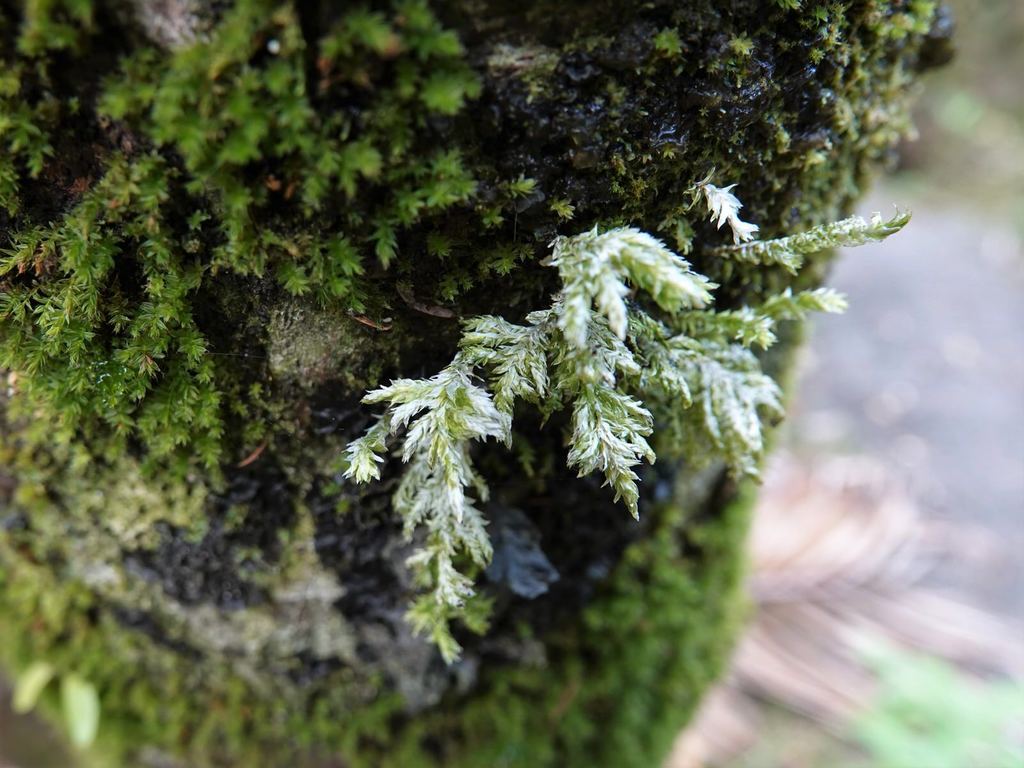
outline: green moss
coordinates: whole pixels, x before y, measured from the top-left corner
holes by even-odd
[[[553,644],[555,663],[551,669],[522,669],[500,676],[495,689],[502,693],[472,704],[467,715],[470,729],[488,746],[464,753],[460,765],[614,765],[645,767],[659,763],[699,700],[699,692],[722,671],[741,617],[738,598],[742,570],[741,543],[746,530],[749,498],[727,505],[721,519],[694,524],[678,509],[667,513],[650,540],[628,549],[604,597],[586,611],[577,647]],[[693,545],[694,557],[680,558],[680,527],[689,521],[685,538]],[[512,733],[489,733],[506,726]]]
[[[6,372],[0,470],[18,477],[0,539],[0,657],[15,668],[40,657],[95,682],[103,698],[105,760],[149,744],[186,757],[185,764],[265,762],[265,755],[317,749],[345,754],[354,765],[653,764],[722,662],[736,619],[740,512],[700,490],[678,508],[646,513],[650,528],[628,529],[600,516],[612,496],[562,473],[560,424],[525,427],[516,444],[537,474],[527,486],[517,468],[493,488],[499,502],[526,509],[569,563],[578,537],[616,572],[542,631],[499,610],[480,684],[461,696],[450,680],[419,698],[401,693],[382,665],[353,657],[355,625],[335,594],[377,596],[392,613],[408,604],[404,584],[373,580],[403,555],[386,491],[362,494],[336,482],[340,449],[368,420],[357,400],[387,378],[435,371],[453,354],[460,316],[500,311],[513,320],[547,303],[553,279],[540,263],[553,236],[620,224],[658,230],[722,286],[720,303],[735,306],[791,285],[784,270],[737,266],[712,252],[723,236],[685,211],[684,189],[715,167],[722,183],[738,183],[746,214],[771,237],[837,218],[884,163],[907,125],[906,104],[933,9],[931,2],[736,1],[725,15],[713,0],[665,3],[402,0],[340,6],[247,0],[213,6],[196,43],[173,51],[154,47],[115,3],[48,0],[3,4],[0,27],[0,366]],[[205,597],[194,605],[173,595],[199,566],[153,575],[138,566],[165,556],[164,546],[209,558],[228,587],[260,598],[228,609]],[[428,685],[430,657],[399,681]],[[817,259],[794,288],[820,280],[826,260]],[[339,561],[327,542],[341,535],[353,558]],[[519,654],[506,664],[489,661],[510,646]]]
[[[870,2],[851,10],[830,2],[805,3],[794,26],[783,9],[737,21],[719,52],[686,57],[721,19],[683,3],[650,41],[617,43],[584,27],[563,46],[496,44],[487,57],[485,80],[516,109],[521,91],[525,113],[571,123],[572,165],[588,185],[605,184],[611,195],[576,188],[539,155],[503,169],[479,144],[465,103],[481,95],[481,76],[468,66],[462,44],[422,0],[401,0],[385,10],[352,9],[335,18],[320,38],[308,39],[291,4],[246,0],[230,7],[205,39],[171,54],[143,45],[117,62],[93,50],[106,17],[86,2],[30,4],[19,23],[16,51],[0,84],[0,202],[13,218],[0,266],[0,366],[23,373],[23,411],[34,413],[41,440],[90,441],[94,455],[114,455],[133,439],[147,446],[154,466],[174,465],[180,475],[200,463],[213,470],[222,459],[225,431],[237,434],[237,422],[224,414],[224,392],[235,398],[248,387],[212,361],[209,323],[198,322],[196,304],[217,291],[224,275],[272,277],[288,295],[307,297],[330,311],[387,316],[397,300],[396,283],[413,281],[421,304],[457,302],[506,275],[523,271],[521,295],[543,295],[545,277],[530,277],[549,233],[565,226],[565,206],[537,206],[544,199],[571,200],[575,225],[659,222],[676,238],[688,225],[678,211],[684,188],[715,165],[720,178],[738,181],[752,216],[768,235],[838,217],[907,127],[904,104],[918,41],[934,14],[934,2]],[[94,121],[106,135],[88,173],[69,180],[74,205],[47,221],[21,210],[22,187],[51,169],[54,141],[75,121]],[[93,79],[79,115],[56,59],[69,51],[91,63],[84,69]],[[804,67],[816,84],[814,105],[796,97],[774,71]],[[706,83],[697,115],[682,115],[672,97],[672,82]],[[587,117],[573,113],[576,81],[597,95]],[[632,70],[617,66],[599,73],[595,65],[616,44]],[[780,139],[755,145],[745,137],[767,131]],[[431,140],[436,122],[446,121],[444,145]],[[822,55],[833,63],[824,78],[813,70]],[[666,122],[652,137],[652,111]],[[801,131],[809,107],[816,116],[810,129]],[[329,366],[326,347],[312,367]],[[376,266],[394,265],[389,279]]]
[[[551,82],[560,59],[558,52],[546,46],[534,44],[524,45],[515,45],[508,43],[499,43],[487,59],[487,68],[498,77],[513,77],[526,84],[530,98],[540,97]]]
[[[24,435],[42,444],[70,444],[86,433],[97,456],[121,453],[129,435],[143,438],[155,460],[176,455],[185,463],[183,444],[211,469],[218,461],[220,428],[219,399],[205,340],[195,324],[190,299],[202,279],[203,267],[176,245],[165,210],[167,179],[172,173],[160,157],[151,154],[133,162],[115,156],[106,175],[57,226],[34,228],[18,233],[0,261],[0,272],[10,276],[0,296],[0,323],[3,331],[0,366],[26,374],[19,382],[17,403],[34,422]],[[142,296],[125,279],[122,262],[132,252],[142,259]]]
[[[306,49],[293,8],[264,2],[241,2],[227,14],[210,39],[170,56],[145,47],[124,61],[95,105],[101,125],[123,120],[126,151],[101,154],[102,176],[63,217],[41,226],[13,227],[0,267],[5,282],[0,298],[0,367],[30,373],[19,392],[27,411],[48,417],[37,421],[41,440],[88,440],[97,454],[117,453],[132,436],[144,442],[156,463],[174,462],[183,473],[198,459],[210,469],[220,460],[223,425],[220,392],[232,384],[218,376],[194,319],[193,303],[218,272],[260,276],[271,271],[286,291],[354,312],[364,309],[362,250],[372,250],[385,266],[395,255],[397,231],[465,199],[475,190],[456,150],[422,152],[415,133],[432,113],[451,114],[480,91],[476,78],[463,62],[458,39],[439,25],[423,2],[399,2],[390,16],[352,11],[319,43],[320,97],[329,101],[355,84],[374,90],[374,103],[355,120],[343,111],[316,112],[306,86]],[[58,102],[19,102],[20,62],[0,82],[0,203],[13,215],[19,211],[19,175],[38,177],[52,149],[38,123]],[[21,40],[34,40],[53,24],[26,14]],[[141,140],[174,152],[176,160],[137,151]],[[72,17],[87,35],[92,16],[78,8]],[[31,56],[67,46],[56,40],[50,47],[26,43]],[[370,84],[370,70],[388,68]],[[352,202],[358,200],[376,198],[370,208]],[[348,200],[341,210],[326,200]]]
[[[338,382],[347,389],[355,389],[362,383],[383,379],[382,372],[397,365],[397,353],[392,342],[402,334],[391,327],[389,331],[372,334],[366,331],[365,319],[361,322],[350,315],[334,310],[325,310],[312,302],[300,300],[281,304],[273,310],[267,332],[267,354],[270,373],[277,379],[297,383],[306,388],[313,388],[327,381]]]
[[[682,44],[678,32],[672,28],[665,28],[658,33],[654,39],[654,43],[655,49],[665,56],[672,57],[679,57],[682,52]]]
[[[691,181],[692,173],[681,173],[683,168],[717,168],[717,176],[738,182],[743,199],[757,200],[747,214],[770,234],[789,232],[795,223],[820,223],[824,218],[839,218],[884,163],[899,137],[909,129],[907,106],[916,53],[911,47],[892,49],[893,39],[904,45],[914,40],[903,30],[926,31],[935,13],[934,3],[868,2],[853,8],[829,2],[803,3],[798,25],[779,20],[789,16],[786,10],[764,13],[759,23],[738,27],[711,65],[721,77],[702,94],[702,117],[681,142],[674,134],[665,136],[660,160],[633,148],[635,141],[626,139],[617,163],[620,178],[616,187],[627,203],[624,221],[632,220]],[[788,90],[793,86],[776,75],[782,57],[790,73],[803,67],[805,77],[817,80],[819,67],[827,73],[822,88],[813,94],[818,117],[812,130],[804,129],[809,102]],[[701,26],[710,22],[698,12],[682,8],[676,14],[688,26],[668,29],[685,44],[701,39]],[[672,71],[677,78],[706,79],[709,62],[692,56]],[[649,87],[662,87],[663,36],[655,37],[656,56],[651,59]],[[777,134],[785,140],[750,144],[750,132]],[[800,178],[800,185],[783,189],[778,180],[782,178]],[[728,114],[724,125],[711,118],[716,108]],[[790,25],[796,35],[780,34],[780,24]],[[857,33],[861,24],[872,29],[868,35]],[[626,130],[624,136],[635,136],[639,131]]]
[[[46,129],[56,105],[52,100],[30,101],[20,98],[23,78],[22,68],[16,66],[5,69],[0,75],[0,206],[11,215],[17,214],[20,205],[19,176],[22,172],[31,178],[36,178],[41,172],[48,156],[52,155],[53,149],[49,143]]]
[[[741,616],[738,597],[742,574],[741,543],[746,529],[751,497],[748,493],[713,517],[672,505],[661,506],[651,537],[632,545],[580,623],[545,636],[546,659],[519,668],[489,671],[478,694],[448,697],[439,708],[408,721],[398,698],[379,689],[371,679],[357,686],[345,671],[303,689],[254,682],[252,676],[229,672],[233,665],[216,656],[197,659],[151,643],[144,635],[125,629],[106,606],[75,581],[56,582],[54,572],[5,547],[0,548],[0,609],[6,620],[0,628],[0,659],[16,670],[43,658],[62,673],[77,672],[98,688],[104,701],[99,764],[118,763],[140,743],[186,756],[188,765],[238,765],[257,761],[278,763],[324,751],[342,756],[351,766],[518,766],[611,764],[644,767],[656,764],[699,699],[699,693],[722,669]]]
[[[83,39],[94,27],[94,3],[90,0],[43,0],[26,4],[22,23],[17,40],[18,51],[27,56],[37,56],[44,53],[64,49],[74,49],[81,46]]]

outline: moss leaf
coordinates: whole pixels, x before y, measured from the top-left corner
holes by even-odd
[[[47,662],[38,661],[31,664],[18,678],[13,696],[12,705],[13,711],[20,714],[27,713],[34,709],[43,691],[55,675],[55,669]]]
[[[100,718],[100,703],[97,691],[93,685],[75,674],[70,674],[61,679],[61,698],[63,712],[70,740],[76,747],[83,748],[90,746],[95,739],[98,730]]]

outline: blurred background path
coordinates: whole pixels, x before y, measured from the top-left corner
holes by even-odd
[[[851,304],[846,316],[818,318],[789,427],[798,454],[824,450],[865,453],[881,460],[904,480],[927,515],[984,527],[998,547],[978,563],[965,558],[944,567],[942,577],[967,589],[987,607],[1024,617],[1024,3],[1020,0],[952,0],[957,58],[927,80],[915,120],[920,136],[903,147],[899,172],[882,183],[861,211],[889,211],[894,204],[914,210],[912,224],[882,247],[865,247],[842,255],[829,283],[848,294]]]
[[[936,576],[963,589],[988,608],[1024,617],[1024,254],[1020,233],[1010,222],[983,218],[983,212],[959,207],[935,207],[907,199],[906,189],[885,185],[864,209],[885,209],[894,199],[915,209],[912,225],[883,245],[866,247],[843,255],[829,283],[848,295],[850,307],[845,315],[817,318],[788,431],[795,452],[809,456],[838,452],[870,455],[906,484],[925,515],[968,525],[988,535],[964,542],[963,556],[947,562]]]

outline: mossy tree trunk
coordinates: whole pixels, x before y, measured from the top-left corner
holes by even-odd
[[[746,506],[719,467],[695,471],[685,457],[663,460],[644,474],[640,523],[633,522],[596,478],[578,478],[564,466],[564,422],[518,420],[512,455],[486,447],[478,459],[493,488],[486,508],[496,561],[478,582],[495,607],[485,633],[462,632],[463,658],[451,667],[402,618],[415,589],[403,564],[410,549],[389,501],[402,466],[389,462],[382,483],[358,488],[342,480],[342,450],[373,418],[359,398],[390,377],[431,375],[451,359],[462,318],[488,311],[515,320],[546,304],[555,284],[541,262],[554,235],[629,223],[683,246],[692,227],[699,243],[720,244],[724,235],[686,210],[685,189],[713,169],[722,183],[738,183],[747,214],[769,236],[798,231],[843,214],[907,129],[906,97],[917,72],[944,56],[945,17],[922,0],[566,2],[408,0],[366,3],[54,0],[51,4],[0,2],[0,363],[6,370],[0,510],[0,656],[13,673],[40,659],[92,683],[103,702],[98,755],[131,765],[250,765],[333,759],[346,766],[655,765],[725,660],[742,611],[738,582]],[[718,302],[736,306],[790,283],[782,270],[727,268],[699,247],[688,258],[721,286]],[[823,267],[816,262],[798,280],[814,285]],[[785,353],[767,362],[782,375]]]

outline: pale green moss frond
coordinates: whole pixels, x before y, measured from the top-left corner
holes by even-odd
[[[630,341],[637,349],[637,357],[642,371],[638,379],[638,389],[646,399],[659,403],[672,414],[689,408],[692,404],[692,395],[687,370],[688,349],[674,342],[684,336],[672,338],[669,330],[660,322],[645,313],[634,313],[630,320]],[[700,312],[695,314],[704,317],[711,313]]]
[[[910,220],[911,212],[898,212],[886,221],[877,213],[868,221],[856,215],[834,223],[815,227],[805,232],[786,237],[727,246],[717,249],[717,253],[746,263],[761,265],[780,265],[793,274],[801,267],[806,256],[836,247],[852,247],[883,240],[902,229]]]
[[[389,411],[382,416],[359,438],[351,442],[346,449],[345,455],[348,466],[345,475],[359,483],[364,483],[381,478],[379,466],[384,460],[382,455],[386,450],[386,440],[391,431],[391,419]]]
[[[672,324],[675,329],[690,336],[702,338],[717,338],[724,341],[734,341],[746,346],[769,347],[776,342],[775,323],[774,319],[752,307],[744,307],[712,314],[706,313],[690,313],[675,319]]]
[[[601,471],[607,484],[614,489],[616,502],[621,499],[634,518],[638,518],[639,478],[633,468],[645,460],[654,462],[654,453],[646,439],[653,432],[653,417],[644,404],[624,391],[622,380],[642,377],[643,370],[632,349],[611,330],[610,323],[598,317],[591,325],[585,353],[563,340],[556,341],[555,367],[556,403],[572,402],[572,432],[567,460],[568,465],[579,470],[579,476]]]
[[[574,237],[560,237],[554,241],[550,265],[558,267],[563,285],[563,309],[559,318],[559,326],[569,341],[579,348],[585,347],[594,307],[606,318],[613,332],[621,338],[625,337],[627,312],[625,298],[631,291],[626,283],[632,283],[646,291],[660,308],[668,312],[704,306],[711,301],[710,291],[715,285],[690,269],[689,263],[671,251],[657,238],[633,228],[625,227],[598,234],[597,229]]]
[[[777,322],[787,320],[804,320],[810,312],[841,313],[846,310],[846,301],[842,294],[827,288],[822,288],[794,293],[788,288],[781,293],[771,297],[758,307],[744,307],[734,310],[711,312],[694,311],[681,313],[672,319],[671,325],[678,332],[694,337],[716,339],[722,342],[737,342],[746,347],[757,346],[766,349],[775,343]]]
[[[761,371],[759,361],[749,350],[733,345],[708,345],[704,354],[695,356],[693,363],[697,373],[694,391],[694,400],[699,409],[706,434],[728,464],[743,475],[758,476],[764,450],[764,432],[762,418],[779,419],[783,414],[781,391],[776,383]]]
[[[743,205],[732,191],[737,185],[733,184],[721,188],[710,183],[710,175],[690,190],[693,197],[702,196],[706,204],[712,221],[716,222],[716,226],[719,230],[723,225],[728,224],[733,234],[734,243],[739,244],[752,240],[760,228],[756,225],[742,220],[738,214]]]
[[[497,408],[490,394],[472,381],[470,367],[458,355],[454,361],[436,376],[422,380],[401,379],[368,393],[363,402],[389,404],[385,416],[348,447],[349,466],[344,475],[361,483],[380,475],[377,468],[387,435],[406,430],[401,455],[407,466],[394,498],[394,507],[403,519],[405,534],[411,539],[418,530],[425,530],[425,539],[407,562],[419,584],[428,590],[434,613],[430,622],[423,617],[424,606],[421,602],[410,617],[420,628],[429,628],[431,636],[451,662],[459,648],[440,618],[462,608],[466,600],[473,595],[472,579],[456,566],[457,559],[466,555],[478,567],[486,566],[491,556],[491,545],[485,529],[486,522],[467,490],[472,487],[481,501],[487,498],[487,486],[473,468],[468,443],[489,438],[510,441],[511,417]]]
[[[735,475],[757,477],[764,450],[764,421],[782,417],[781,390],[773,380],[762,372],[757,356],[742,345],[723,339],[730,322],[706,335],[671,334],[668,328],[655,320],[647,319],[630,326],[636,342],[644,351],[648,364],[660,373],[659,377],[644,377],[639,381],[642,394],[666,419],[665,427],[671,434],[671,442],[684,448],[687,456],[694,464],[704,465],[715,459],[724,461]],[[713,328],[713,320],[704,327]]]
[[[788,288],[781,293],[768,298],[759,308],[760,312],[776,321],[783,320],[804,320],[810,313],[817,312],[836,314],[842,314],[848,306],[845,296],[839,292],[828,288],[822,288],[794,293]]]
[[[547,396],[549,388],[547,359],[552,329],[552,312],[532,313],[530,326],[518,326],[496,316],[484,316],[472,319],[465,324],[461,345],[462,355],[471,365],[489,368],[492,372],[491,382],[497,409],[510,414],[514,402],[518,397],[537,404]]]
[[[615,492],[615,501],[621,499],[635,519],[639,519],[639,478],[633,468],[644,460],[654,462],[654,453],[646,439],[653,430],[653,418],[642,402],[610,386],[597,382],[588,382],[581,385],[573,405],[571,446],[568,456],[568,464],[579,470],[579,476],[601,472]]]
[[[554,240],[549,265],[558,268],[563,287],[549,308],[531,313],[522,326],[491,315],[466,320],[458,352],[450,365],[430,379],[401,379],[368,393],[363,402],[387,404],[385,415],[349,446],[347,476],[361,483],[377,478],[389,438],[406,431],[400,455],[407,466],[392,503],[404,522],[406,535],[421,545],[408,561],[418,585],[427,591],[416,599],[407,616],[416,631],[430,637],[449,662],[460,652],[449,626],[457,618],[469,627],[475,573],[490,563],[491,546],[481,505],[487,501],[487,483],[473,470],[471,442],[491,437],[509,443],[516,402],[532,403],[544,416],[563,409],[571,412],[566,463],[583,475],[599,472],[634,517],[639,517],[639,464],[656,460],[650,440],[657,423],[694,464],[722,461],[737,475],[756,476],[765,448],[765,423],[782,417],[781,393],[749,346],[769,347],[775,340],[777,322],[802,319],[811,311],[840,312],[846,304],[839,294],[823,289],[795,293],[788,289],[755,306],[716,312],[709,308],[713,284],[653,236],[628,227],[600,233],[596,230]],[[879,238],[901,227],[906,220],[860,226],[854,219],[790,238],[735,247],[794,253]],[[740,205],[730,194],[704,182],[696,188],[718,202],[720,221],[732,224]],[[650,313],[628,299],[635,287],[648,295],[658,309]],[[738,239],[752,230],[733,227]]]

